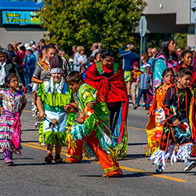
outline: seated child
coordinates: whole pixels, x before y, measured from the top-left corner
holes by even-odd
[[[69,85],[73,92],[77,94],[77,99],[78,107],[80,114],[77,121],[70,129],[67,136],[68,144],[68,156],[65,161],[69,163],[74,163],[82,161],[82,156],[84,140],[86,140],[87,144],[92,148],[106,174],[102,177],[118,177],[122,175],[122,172],[119,166],[117,161],[116,156],[112,148],[112,144],[110,126],[110,113],[108,108],[103,98],[94,88],[87,84],[83,84],[82,74],[76,71],[72,71],[67,77],[67,81]],[[65,107],[67,112],[70,112],[69,105]]]

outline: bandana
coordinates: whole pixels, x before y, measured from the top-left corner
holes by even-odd
[[[52,68],[50,71],[51,74],[58,73],[63,73],[62,68]]]

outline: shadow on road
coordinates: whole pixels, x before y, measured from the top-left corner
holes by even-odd
[[[28,140],[26,141],[21,141],[21,143],[26,143],[31,142],[35,143],[33,142],[38,143],[38,140]]]
[[[19,158],[15,157],[17,158],[14,157],[14,160],[31,160],[35,158]]]
[[[34,131],[38,132],[38,129],[22,129],[22,132],[30,131],[34,132]]]
[[[113,178],[117,179],[124,178],[139,177],[142,177],[147,175],[143,173],[131,173],[129,174],[123,174],[122,177],[115,177],[111,178],[107,177],[104,179],[115,179]],[[78,175],[78,177],[86,177],[95,178],[99,178],[103,176],[101,175],[93,175],[95,174],[91,175],[87,174],[89,175]]]
[[[128,143],[128,147],[129,146],[142,145],[147,145],[147,143]]]
[[[126,158],[124,159],[118,159],[118,161],[128,160],[127,159],[129,160],[132,159],[142,158],[145,158],[147,156],[144,154],[128,154]]]

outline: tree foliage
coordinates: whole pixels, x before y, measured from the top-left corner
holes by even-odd
[[[50,42],[55,42],[62,48],[66,49],[70,49],[73,44],[82,45],[89,48],[93,42],[101,42],[104,48],[109,47],[116,49],[123,45],[128,43],[129,41],[133,41],[133,37],[130,36],[135,30],[137,26],[143,10],[146,4],[143,0],[44,0],[44,8],[42,9],[43,27],[47,29],[49,33],[47,35]]]
[[[178,47],[185,48],[187,45],[187,34],[185,33],[175,33],[174,38],[174,40],[176,44],[176,50]]]

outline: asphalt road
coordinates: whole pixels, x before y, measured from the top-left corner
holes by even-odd
[[[182,171],[184,166],[183,162],[177,162],[174,166],[168,163],[164,173],[160,175],[154,174],[155,168],[145,155],[145,147],[147,142],[146,135],[144,128],[148,118],[147,113],[142,107],[135,111],[130,106],[128,121],[128,154],[127,158],[123,160],[118,160],[123,171],[123,178],[102,178],[103,171],[100,166],[99,163],[87,160],[83,160],[81,163],[73,164],[48,164],[44,163],[44,157],[46,154],[46,149],[38,144],[38,132],[34,127],[34,119],[31,114],[30,110],[31,104],[29,102],[21,117],[23,134],[22,135],[22,156],[14,155],[14,160],[15,166],[11,167],[6,166],[3,161],[3,154],[0,155],[0,195],[13,195],[17,196],[36,195],[64,195],[68,196],[71,195],[75,196],[88,195],[90,196],[95,195],[107,196],[116,195],[136,195],[140,196],[147,195],[179,195],[195,195],[196,187],[196,169],[186,173]],[[63,149],[62,157],[65,158],[66,152],[66,148]]]

